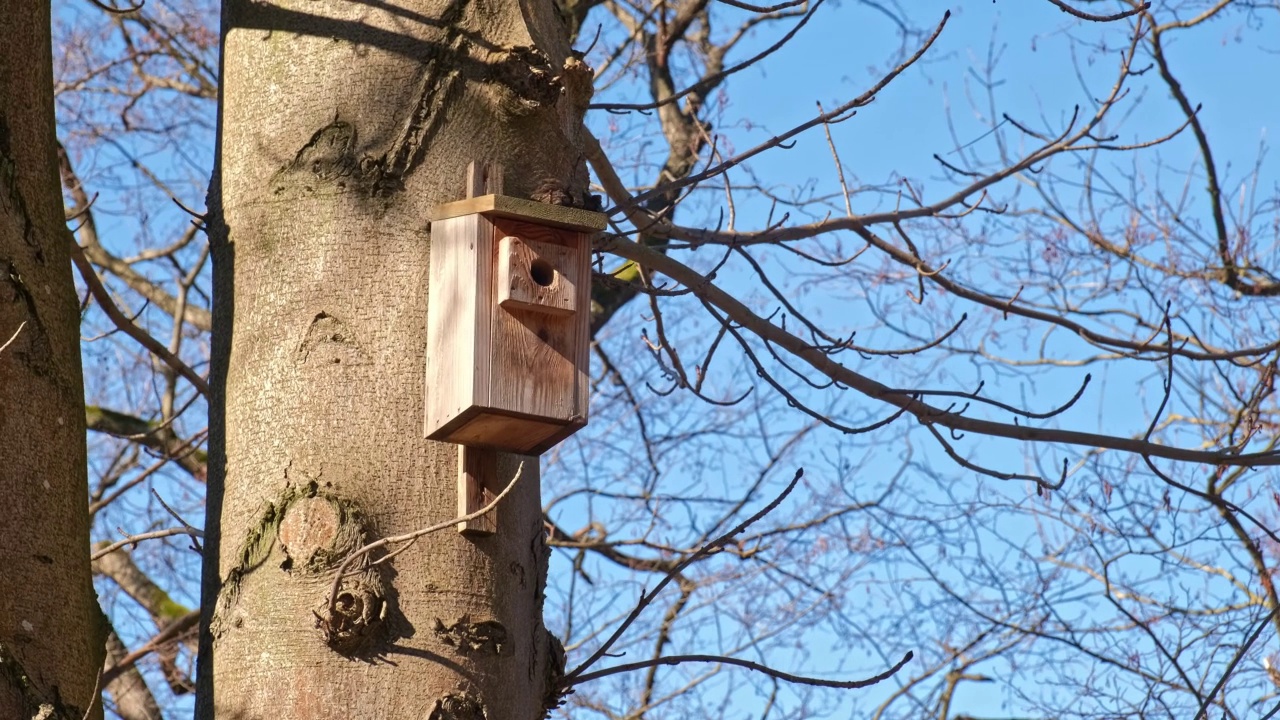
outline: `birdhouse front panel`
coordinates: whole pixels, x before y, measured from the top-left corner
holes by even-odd
[[[493,317],[493,375],[522,378],[522,382],[496,383],[491,387],[491,406],[571,424],[584,424],[586,415],[588,327],[585,322],[589,313],[575,310],[589,306],[589,249],[587,235],[505,218],[494,218],[499,280],[506,279],[508,284],[497,283]],[[514,251],[504,258],[502,248]]]
[[[604,225],[601,214],[492,195],[440,206],[434,218],[428,317],[428,357],[427,438],[537,455],[586,425],[589,357],[590,232]]]

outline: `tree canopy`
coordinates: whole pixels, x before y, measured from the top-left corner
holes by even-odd
[[[591,425],[542,457],[543,516],[552,553],[545,621],[568,651],[558,718],[725,717],[1272,717],[1280,707],[1280,603],[1272,579],[1280,537],[1275,375],[1280,353],[1280,183],[1266,134],[1280,107],[1267,85],[1277,70],[1277,3],[1240,0],[1043,0],[991,3],[789,0],[768,7],[734,0],[557,0],[573,59],[594,69],[594,90],[576,149],[611,225],[595,242]],[[212,291],[205,215],[218,99],[218,6],[209,0],[150,0],[134,9],[70,0],[54,4],[55,97],[65,209],[77,242],[89,441],[89,497],[98,591],[116,632],[103,678],[110,711],[132,719],[120,680],[131,678],[169,718],[189,713],[204,506]]]

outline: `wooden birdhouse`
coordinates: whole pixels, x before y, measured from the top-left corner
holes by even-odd
[[[587,422],[591,234],[605,228],[606,215],[501,195],[500,167],[479,168],[474,165],[468,170],[467,199],[438,206],[432,213],[427,360],[426,437],[435,440],[526,454],[540,454],[583,427]]]

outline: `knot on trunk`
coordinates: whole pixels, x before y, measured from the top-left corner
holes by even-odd
[[[437,700],[426,720],[488,720],[489,716],[482,702],[476,696],[462,691],[461,693],[447,693]]]
[[[496,59],[494,76],[515,95],[514,109],[517,113],[534,111],[542,107],[554,105],[558,101],[563,89],[561,79],[545,54],[536,48],[527,46],[516,46],[507,49]]]
[[[567,696],[573,693],[572,688],[562,688],[561,684],[565,675],[566,652],[560,639],[553,633],[544,629],[543,633],[546,646],[546,678],[545,693],[543,698],[544,718],[549,718],[554,711],[565,703]]]
[[[471,623],[468,617],[464,617],[447,627],[442,620],[437,617],[433,630],[438,639],[446,645],[453,647],[459,655],[478,654],[501,656],[508,645],[508,634],[506,629],[500,622],[492,620]]]
[[[321,630],[326,644],[332,649],[346,656],[361,656],[369,654],[381,639],[388,608],[385,596],[366,579],[349,584],[345,583],[331,603],[326,601],[322,610],[313,612],[316,618],[316,627]]]

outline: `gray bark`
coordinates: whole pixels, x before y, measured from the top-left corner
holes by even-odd
[[[96,676],[103,662],[104,634],[90,575],[83,386],[79,342],[79,311],[71,271],[56,160],[49,5],[42,0],[20,0],[6,5],[0,52],[0,347],[0,562],[5,578],[0,596],[0,718],[81,718],[93,701],[93,717],[101,717],[101,705],[93,698]]]
[[[466,164],[472,160],[504,164],[506,194],[527,196],[551,180],[581,202],[587,178],[576,135],[590,94],[591,70],[569,56],[566,31],[550,3],[479,0],[383,3],[227,1],[224,6],[219,151],[208,210],[214,261],[214,324],[208,516],[198,718],[294,718],[538,718],[555,698],[554,682],[563,653],[541,621],[546,558],[536,459],[527,459],[520,483],[503,507],[496,535],[466,538],[452,529],[425,537],[396,559],[343,581],[344,617],[331,617],[327,605],[334,569],[359,544],[444,521],[456,515],[456,448],[422,440],[425,348],[430,207],[463,197]],[[512,477],[521,458],[503,457],[501,479]]]

